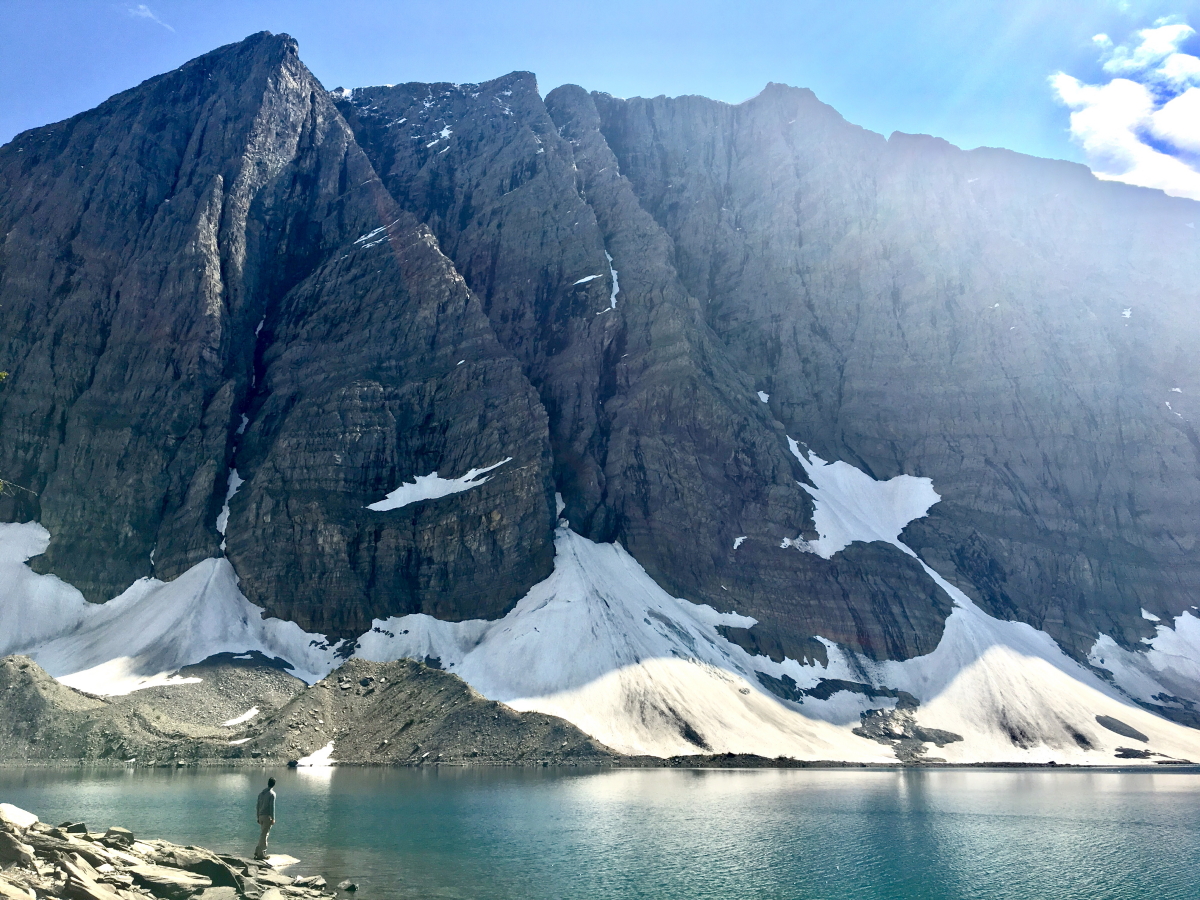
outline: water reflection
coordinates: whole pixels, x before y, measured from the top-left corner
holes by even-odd
[[[318,872],[364,883],[363,900],[414,898],[730,898],[930,900],[1052,900],[1083,897],[1179,899],[1196,897],[1191,868],[1200,856],[1200,775],[1189,772],[1083,772],[946,770],[622,771],[569,773],[491,770],[391,770],[338,768],[316,771],[156,772],[0,771],[0,798],[36,811],[49,821],[81,817],[93,828],[122,823],[138,832],[245,854],[254,844],[253,800],[268,773],[278,777],[279,817],[271,847],[303,859],[296,873]]]

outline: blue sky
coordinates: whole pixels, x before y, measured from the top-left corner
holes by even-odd
[[[1000,146],[1038,155],[1088,162],[1100,173],[1200,197],[1200,176],[1196,176],[1200,139],[1200,68],[1191,82],[1186,60],[1200,55],[1200,0],[895,0],[683,2],[607,0],[603,3],[453,0],[238,0],[0,0],[0,77],[6,99],[0,106],[0,142],[26,128],[61,119],[219,45],[264,29],[297,37],[303,59],[327,87],[430,80],[474,82],[523,68],[536,72],[543,92],[568,81],[621,96],[696,93],[735,103],[753,96],[770,80],[808,87],[851,121],[885,134],[895,130],[936,134],[964,147]],[[1167,103],[1186,100],[1155,118]],[[1146,156],[1143,147],[1170,159]]]

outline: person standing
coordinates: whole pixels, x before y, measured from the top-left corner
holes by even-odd
[[[273,789],[276,783],[275,779],[270,777],[266,788],[257,796],[256,815],[261,831],[259,840],[254,853],[254,859],[265,860],[269,832],[275,821],[275,807],[276,795]]]

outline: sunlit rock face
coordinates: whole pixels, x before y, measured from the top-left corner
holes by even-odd
[[[771,84],[760,96],[735,107],[696,97],[621,100],[593,93],[603,135],[640,202],[672,239],[674,269],[732,362],[768,394],[772,414],[823,458],[847,460],[882,479],[904,473],[931,477],[943,499],[904,533],[905,542],[992,613],[1044,628],[1077,658],[1083,659],[1100,631],[1129,647],[1155,632],[1141,608],[1169,620],[1198,601],[1200,573],[1195,524],[1200,518],[1200,364],[1195,273],[1199,271],[1198,204],[1123,185],[1097,182],[1083,167],[986,149],[964,152],[936,138],[898,134],[886,139],[851,125],[807,91]]]
[[[557,510],[578,536],[619,544],[662,590],[736,618],[712,627],[751,656],[828,664],[832,644],[865,661],[908,660],[938,648],[954,603],[921,560],[995,617],[1033,624],[1083,662],[1101,634],[1128,653],[1156,631],[1143,609],[1169,623],[1200,596],[1200,456],[1195,272],[1200,271],[1196,203],[1094,179],[1081,167],[990,150],[963,152],[931,137],[879,136],[848,124],[809,92],[775,85],[737,107],[696,97],[622,100],[567,85],[541,97],[533,75],[518,72],[483,84],[407,84],[328,93],[304,67],[290,38],[263,34],[213,52],[67,121],[25,133],[0,150],[0,367],[12,373],[0,391],[0,474],[35,490],[0,499],[6,520],[42,522],[53,538],[33,566],[62,576],[95,602],[117,596],[142,575],[171,579],[208,558],[227,556],[247,600],[332,641],[361,636],[375,621],[425,612],[441,620],[499,619],[552,572]],[[878,479],[930,479],[940,499],[910,523],[897,535],[859,537],[835,549],[815,516],[808,452]]]

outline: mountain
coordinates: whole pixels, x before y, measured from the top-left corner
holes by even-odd
[[[31,490],[0,499],[3,527],[0,559],[11,586],[0,607],[10,635],[0,652],[24,652],[77,688],[125,691],[219,652],[262,650],[317,681],[345,657],[437,659],[490,699],[566,718],[606,745],[629,753],[737,752],[873,760],[882,752],[992,760],[1111,759],[1114,735],[1099,719],[1126,722],[1173,758],[1200,753],[1199,703],[1200,471],[1196,203],[1094,178],[1084,167],[898,133],[887,139],[851,125],[808,91],[774,84],[739,106],[693,97],[624,100],[566,85],[541,96],[534,75],[520,71],[483,84],[408,84],[326,91],[300,61],[292,39],[264,33],[212,52],[67,121],[21,134],[0,151],[0,364],[12,374],[0,390],[0,473]]]

